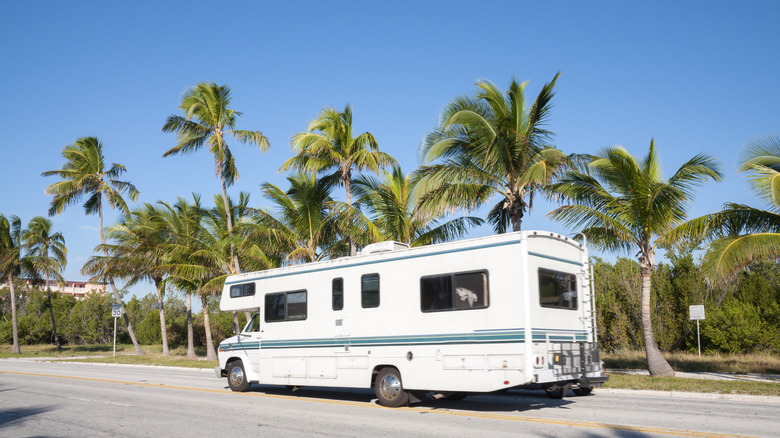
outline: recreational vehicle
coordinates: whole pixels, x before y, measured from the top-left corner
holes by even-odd
[[[553,232],[526,231],[412,248],[394,241],[369,245],[355,256],[228,276],[221,298],[220,310],[249,312],[253,315],[242,331],[219,344],[217,376],[226,378],[232,391],[247,391],[252,382],[275,385],[374,388],[379,404],[396,407],[417,401],[430,392],[436,397],[461,398],[469,394],[528,387],[544,388],[551,397],[560,398],[571,388],[578,395],[586,395],[607,381],[597,350],[597,332],[587,250],[582,244]]]

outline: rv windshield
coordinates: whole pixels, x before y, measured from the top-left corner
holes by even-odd
[[[255,313],[244,329],[244,332],[255,332],[259,331],[260,323],[259,317],[259,313]]]

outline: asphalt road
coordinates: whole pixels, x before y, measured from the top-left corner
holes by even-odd
[[[285,387],[254,385],[249,393],[232,393],[226,387],[225,379],[217,379],[211,371],[174,368],[66,363],[49,363],[10,359],[0,361],[0,437],[86,437],[115,436],[135,437],[268,436],[404,436],[480,437],[523,436],[571,437],[596,436],[630,437],[649,436],[749,436],[775,437],[780,435],[780,398],[600,390],[587,397],[570,396],[562,400],[549,399],[541,392],[510,392],[504,395],[473,396],[461,401],[427,401],[409,408],[389,409],[376,404],[372,391],[325,388],[305,388],[293,393]]]

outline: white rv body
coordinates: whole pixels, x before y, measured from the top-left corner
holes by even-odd
[[[582,244],[551,232],[526,231],[414,248],[392,242],[369,246],[357,256],[230,276],[226,281],[220,304],[221,311],[247,311],[258,314],[240,333],[219,343],[217,375],[230,377],[229,367],[241,361],[245,381],[263,384],[370,388],[383,368],[395,368],[405,391],[487,392],[528,385],[541,385],[549,389],[592,388],[606,381],[598,356],[587,250]]]

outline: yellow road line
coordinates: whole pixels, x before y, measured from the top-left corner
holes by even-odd
[[[396,410],[485,419],[527,422],[532,423],[602,429],[691,437],[716,437],[721,438],[744,437],[743,435],[734,435],[672,429],[589,422],[549,419],[521,416],[445,410],[422,407],[403,407]],[[23,372],[7,371],[0,370],[0,374],[8,374],[95,382],[181,390],[230,395],[314,402],[319,403],[382,409],[392,409],[375,404],[305,397],[249,392],[240,393],[221,390],[188,387],[164,384],[157,384],[106,379]]]

